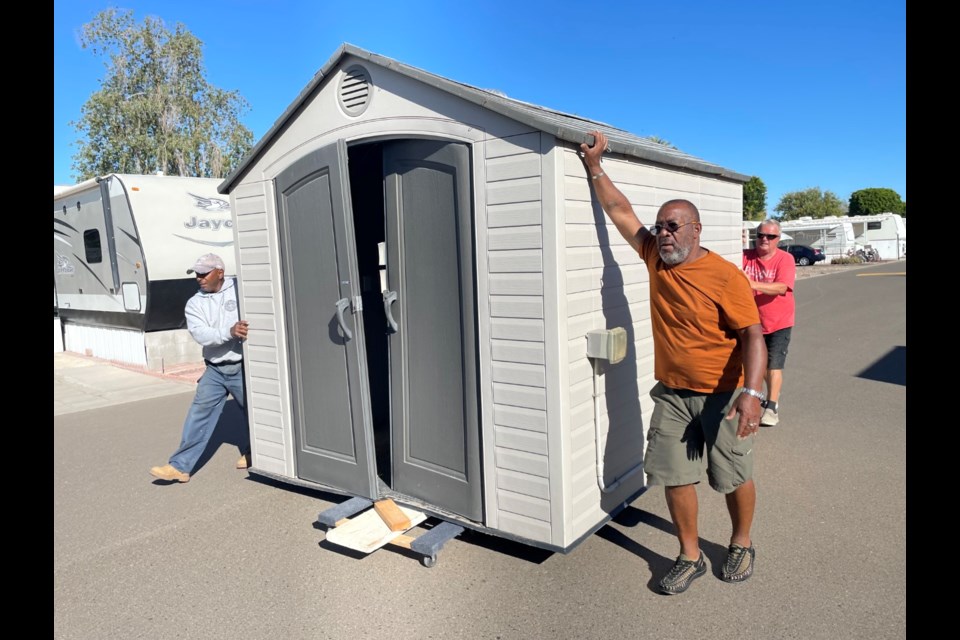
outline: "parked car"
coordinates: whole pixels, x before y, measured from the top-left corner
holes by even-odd
[[[797,244],[789,245],[780,247],[788,252],[794,257],[796,265],[805,266],[815,264],[826,259],[826,255],[819,249],[816,249],[807,245]]]

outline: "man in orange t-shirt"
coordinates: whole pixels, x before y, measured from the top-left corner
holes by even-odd
[[[650,484],[663,484],[667,503],[680,545],[680,553],[672,569],[658,582],[661,593],[680,594],[707,571],[705,557],[699,546],[697,490],[705,452],[708,478],[712,489],[724,494],[733,526],[721,580],[740,583],[752,576],[755,556],[751,533],[757,493],[752,475],[754,440],[760,422],[762,393],[767,355],[757,308],[749,282],[737,265],[700,246],[701,223],[698,208],[689,200],[675,199],[662,203],[653,228],[644,227],[629,201],[600,167],[602,155],[609,148],[605,134],[593,131],[594,145],[581,144],[581,155],[602,208],[620,232],[645,262],[650,280],[650,306],[654,348],[654,374],[658,382],[649,393],[655,405],[648,431],[644,468]]]

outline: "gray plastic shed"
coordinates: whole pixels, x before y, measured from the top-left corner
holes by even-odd
[[[702,211],[704,246],[739,264],[741,252],[742,186],[748,177],[598,122],[554,111],[459,83],[346,44],[335,53],[218,190],[229,196],[235,217],[236,256],[241,283],[241,310],[251,327],[245,353],[253,464],[251,472],[287,483],[377,500],[384,497],[467,527],[550,550],[569,551],[638,496],[645,489],[642,462],[654,380],[646,269],[598,207],[576,150],[595,127],[610,137],[609,171],[644,220],[652,220],[660,203],[672,197],[690,198]],[[587,355],[588,341],[600,355],[625,337],[626,356],[617,364]]]

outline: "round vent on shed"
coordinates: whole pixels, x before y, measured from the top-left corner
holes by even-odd
[[[344,71],[341,77],[338,92],[339,102],[345,113],[351,116],[357,116],[363,113],[368,107],[371,97],[371,84],[370,77],[366,69],[360,66],[352,66]]]

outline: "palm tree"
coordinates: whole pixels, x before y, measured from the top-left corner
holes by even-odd
[[[672,149],[678,149],[677,147],[668,141],[658,136],[649,136],[647,139],[654,143],[659,144]]]

